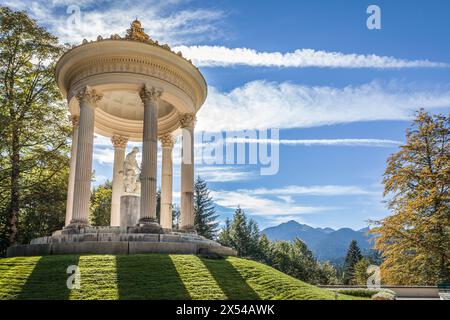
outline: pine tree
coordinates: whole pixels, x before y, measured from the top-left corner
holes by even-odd
[[[231,240],[231,245],[237,252],[239,257],[251,257],[252,240],[251,231],[248,224],[247,218],[243,210],[238,206],[234,214],[230,232]]]
[[[258,244],[258,253],[257,260],[266,264],[271,265],[272,257],[272,248],[270,240],[267,238],[266,234],[262,234],[259,239]]]
[[[217,220],[218,216],[216,213],[214,204],[206,183],[206,182],[199,177],[195,180],[194,191],[194,203],[195,219],[194,223],[195,225],[195,229],[199,235],[203,236],[209,239],[215,239],[217,235],[219,222],[218,224]]]
[[[365,286],[367,284],[367,280],[369,277],[369,273],[368,275],[367,270],[370,264],[369,260],[365,258],[363,258],[355,264],[354,270],[354,274],[352,282],[353,284]]]
[[[334,266],[328,261],[326,261],[320,265],[320,271],[318,284],[325,285],[340,285],[339,280],[337,276],[337,272]]]
[[[354,269],[356,264],[363,258],[360,249],[357,244],[357,240],[352,240],[350,244],[347,252],[344,266],[344,270],[343,283],[347,285],[352,284],[353,279],[354,275]]]
[[[218,242],[222,245],[228,247],[232,247],[231,234],[231,221],[228,217],[225,221],[225,225],[220,232],[218,238]]]

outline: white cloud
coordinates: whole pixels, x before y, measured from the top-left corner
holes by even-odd
[[[149,0],[137,2],[129,0],[121,1],[111,1],[105,0],[101,1],[85,0],[78,1],[60,0],[49,1],[45,0],[28,1],[20,0],[5,0],[5,5],[17,10],[26,10],[41,25],[48,27],[49,31],[57,35],[62,43],[79,44],[85,38],[89,40],[95,40],[97,36],[108,37],[112,34],[124,34],[129,27],[131,21],[138,17],[146,31],[153,39],[162,42],[167,42],[172,45],[191,43],[197,41],[209,40],[221,37],[220,29],[215,25],[223,18],[224,12],[200,8],[183,10],[175,5],[185,2],[185,0]]]
[[[111,148],[95,148],[93,154],[93,159],[102,165],[112,165],[114,161],[114,150]]]
[[[241,189],[237,191],[211,191],[211,194],[216,204],[223,207],[234,209],[239,206],[251,215],[267,217],[293,215],[310,214],[320,212],[336,208],[314,206],[305,206],[294,204],[290,201],[286,201],[283,199],[271,199],[252,195],[252,194],[243,192]]]
[[[356,146],[379,147],[388,147],[401,145],[404,142],[386,139],[290,139],[282,139],[278,140],[274,139],[256,139],[236,138],[234,139],[227,139],[227,142],[234,143],[232,142],[241,143],[249,143],[270,144],[274,144],[294,146],[300,145],[305,146]]]
[[[253,190],[245,189],[240,189],[236,191],[239,192],[255,195],[267,195],[288,196],[297,195],[320,196],[344,196],[367,195],[379,195],[379,191],[368,190],[367,188],[363,188],[359,186],[331,185],[315,186],[307,186],[292,185],[281,188],[275,188],[269,189],[265,188],[251,189]]]
[[[374,55],[348,54],[338,52],[318,51],[311,49],[299,49],[292,52],[285,53],[277,52],[259,52],[255,50],[246,48],[229,48],[221,46],[178,46],[175,50],[180,51],[197,65],[201,67],[225,67],[239,65],[244,65],[258,67],[290,67],[303,68],[308,67],[331,68],[375,68],[379,69],[396,68],[450,67],[449,64],[424,60],[407,60],[391,57]]]
[[[201,166],[196,169],[195,174],[208,182],[228,182],[245,181],[256,178],[256,172],[251,171],[247,168],[240,168],[236,166]]]
[[[209,87],[209,95],[205,104],[199,111],[197,129],[207,131],[258,129],[277,128],[302,128],[362,121],[385,120],[409,120],[417,108],[442,108],[450,106],[450,88],[439,86],[424,89],[414,85],[395,82],[384,84],[373,82],[358,86],[349,86],[341,88],[322,86],[312,86],[289,83],[290,82],[277,83],[262,81],[252,81],[229,92],[221,92],[213,87]]]
[[[279,188],[274,188],[270,189],[266,188],[227,190],[222,190],[210,191],[215,203],[220,206],[234,210],[239,206],[250,215],[255,216],[262,217],[266,220],[271,221],[271,224],[276,224],[290,220],[298,220],[300,215],[321,213],[329,211],[341,210],[341,207],[329,206],[306,206],[301,204],[295,197],[304,196],[318,196],[322,197],[347,196],[377,197],[381,195],[381,190],[376,190],[372,187],[365,188],[358,186],[326,185],[322,186],[304,186],[292,185]]]

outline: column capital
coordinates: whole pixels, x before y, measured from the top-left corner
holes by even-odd
[[[70,117],[69,115],[69,119],[72,123],[72,126],[75,128],[79,126],[79,115],[71,115]]]
[[[168,133],[160,136],[159,139],[163,148],[173,148],[174,144],[175,144],[175,139],[172,134]]]
[[[163,92],[163,90],[148,85],[144,85],[139,92],[139,95],[141,99],[144,103],[144,107],[145,105],[145,101],[150,100],[156,101],[156,100],[160,98]]]
[[[118,135],[114,135],[111,139],[112,145],[113,143],[114,148],[125,148],[127,144],[128,140],[128,138],[123,136]]]
[[[88,86],[86,86],[79,90],[75,95],[77,99],[80,103],[83,102],[87,102],[95,106],[103,97],[103,95],[99,92],[92,88]]]
[[[186,114],[182,114],[179,118],[179,121],[181,128],[192,128],[195,126],[196,120],[196,115],[192,113],[184,113]]]

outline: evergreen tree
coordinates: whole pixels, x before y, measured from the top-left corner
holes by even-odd
[[[303,281],[314,284],[325,283],[333,281],[334,280],[323,279],[326,275],[322,270],[320,265],[315,258],[311,251],[309,250],[304,242],[297,238],[293,242],[281,241],[272,243],[271,254],[271,266],[283,272]],[[332,277],[336,277],[336,273],[332,273]]]
[[[91,194],[90,213],[89,219],[92,226],[110,226],[111,211],[112,189],[112,183],[108,179],[105,183],[94,188]]]
[[[239,206],[235,212],[233,218],[230,231],[231,245],[237,252],[239,257],[251,257],[252,239],[251,231],[248,224],[247,218],[243,210]]]
[[[217,220],[218,216],[216,213],[214,204],[206,183],[206,182],[199,177],[195,180],[194,191],[194,195],[195,229],[199,235],[203,236],[209,239],[215,239],[217,235],[218,229],[218,224]]]
[[[259,239],[258,244],[258,251],[257,260],[268,265],[271,265],[272,261],[272,246],[270,241],[265,234],[262,234]]]
[[[218,238],[218,242],[222,245],[228,247],[234,247],[232,246],[231,235],[231,221],[228,217],[225,221],[225,225],[220,232]]]
[[[235,249],[240,257],[250,258],[273,267],[278,270],[304,281],[315,284],[338,284],[336,270],[329,264],[320,265],[312,253],[307,247],[305,243],[298,238],[293,242],[281,241],[271,242],[265,234],[261,235],[257,223],[251,219],[248,220],[243,210],[239,206],[235,212],[232,220],[227,219],[219,235],[218,240],[220,244]]]
[[[352,281],[353,284],[357,285],[366,286],[369,275],[367,272],[367,268],[369,267],[370,263],[368,259],[364,258],[363,258],[355,264],[354,271],[354,275]]]
[[[360,249],[357,244],[357,240],[352,240],[349,246],[346,256],[344,267],[343,283],[347,285],[352,284],[353,279],[354,275],[354,269],[356,264],[363,258]]]
[[[337,272],[334,266],[328,261],[326,261],[320,265],[320,271],[319,275],[318,284],[325,285],[338,285],[341,283],[340,282],[337,276]]]

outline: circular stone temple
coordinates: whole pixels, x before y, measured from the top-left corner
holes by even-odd
[[[153,252],[170,253],[214,253],[224,255],[235,255],[235,251],[196,234],[194,228],[193,188],[194,182],[194,133],[196,114],[206,99],[207,86],[204,78],[198,69],[180,53],[173,52],[167,44],[161,45],[146,34],[139,21],[134,20],[125,36],[113,35],[106,40],[99,36],[96,41],[84,41],[80,46],[74,46],[61,57],[56,66],[56,77],[59,88],[67,100],[73,126],[72,143],[65,226],[62,230],[54,232],[51,236],[34,239],[27,245],[19,245],[8,248],[7,256],[30,255],[96,253],[124,254]],[[89,221],[94,133],[111,138],[114,154],[111,212],[111,226],[91,227]],[[175,139],[180,134],[182,139],[180,222],[177,230],[172,230],[172,151]],[[157,162],[158,140],[162,148],[160,221],[157,220]],[[135,156],[140,150],[136,148],[125,157],[125,150],[128,141],[142,142],[142,163],[139,174]]]

